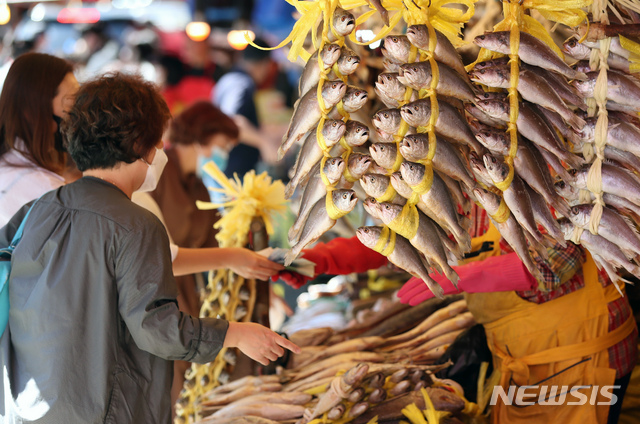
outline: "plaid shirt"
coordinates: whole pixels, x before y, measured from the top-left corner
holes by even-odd
[[[535,260],[545,279],[545,284],[548,291],[537,289],[516,293],[525,300],[539,304],[547,302],[573,292],[585,286],[582,271],[582,265],[586,259],[584,248],[568,242],[566,248],[557,244],[553,249],[549,249],[549,259],[545,261],[541,258],[534,255]],[[608,349],[610,367],[616,370],[616,379],[625,376],[631,372],[635,365],[638,357],[638,329],[636,328],[627,338]],[[613,331],[624,323],[633,314],[627,297],[621,297],[608,304],[609,316],[609,331]],[[483,235],[489,229],[489,219],[485,211],[479,207],[473,206],[470,218],[472,219],[471,236],[475,237]],[[598,275],[600,283],[605,287],[613,283],[602,269]],[[501,238],[500,245],[502,253],[509,253],[513,252],[512,248]]]

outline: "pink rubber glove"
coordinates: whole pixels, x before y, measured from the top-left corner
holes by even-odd
[[[518,257],[516,253],[511,253],[505,255],[490,257],[485,260],[453,267],[460,278],[458,282],[458,291],[447,278],[442,275],[434,273],[429,275],[444,289],[444,294],[453,294],[461,292],[473,293],[507,291],[525,291],[537,287],[537,282]],[[414,277],[405,283],[398,293],[401,303],[416,305],[434,296],[422,279]]]

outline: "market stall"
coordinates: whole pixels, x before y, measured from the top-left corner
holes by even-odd
[[[640,45],[636,42],[640,5],[631,1],[605,2],[532,0],[503,2],[501,10],[492,2],[321,0],[313,2],[290,1],[301,14],[292,32],[277,48],[287,47],[289,60],[306,62],[299,84],[299,99],[278,153],[282,157],[299,147],[290,182],[279,194],[300,200],[296,221],[287,234],[291,245],[283,264],[290,265],[360,203],[368,216],[354,235],[362,245],[386,257],[394,265],[419,279],[404,289],[405,299],[436,297],[410,308],[394,300],[379,311],[371,310],[366,319],[340,329],[317,328],[288,334],[304,351],[286,358],[276,374],[228,382],[222,373],[230,358],[202,369],[194,366],[179,404],[178,422],[225,423],[299,423],[482,422],[488,401],[484,388],[488,364],[482,366],[475,401],[471,403],[458,383],[434,376],[452,362],[438,363],[446,349],[477,322],[486,326],[497,372],[486,387],[506,386],[509,374],[524,386],[530,375],[546,377],[539,365],[555,365],[589,355],[595,368],[585,368],[584,374],[607,367],[610,357],[598,354],[621,343],[631,343],[629,365],[633,368],[637,330],[633,317],[621,316],[615,327],[588,321],[596,318],[568,310],[566,342],[547,341],[518,354],[501,350],[502,343],[518,341],[495,324],[517,312],[524,333],[535,326],[521,316],[560,315],[553,296],[536,311],[507,296],[489,299],[481,293],[519,290],[507,284],[489,289],[480,275],[461,265],[501,255],[500,240],[509,245],[520,267],[533,281],[531,289],[547,295],[579,274],[584,290],[576,292],[606,319],[608,304],[624,301],[624,286],[630,276],[640,276],[640,177],[640,120],[640,86],[634,74],[639,70]],[[217,276],[210,283],[217,296],[230,296],[219,309],[229,316],[244,289],[230,277],[228,289]],[[570,243],[581,246],[578,270],[565,277],[554,265]],[[488,214],[490,227],[478,232],[476,214]],[[515,305],[508,314],[491,316],[493,305]],[[510,415],[502,408],[494,412],[493,419],[508,422]],[[540,321],[540,332],[550,332],[559,323]],[[592,410],[600,423],[608,412],[608,406]],[[559,301],[577,308],[570,292]],[[622,378],[611,373],[590,383]],[[460,289],[480,296],[447,295]],[[382,41],[381,56],[369,45]],[[578,350],[569,354],[563,343]],[[234,223],[234,231],[248,231]]]

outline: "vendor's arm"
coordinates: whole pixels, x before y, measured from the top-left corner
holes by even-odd
[[[167,235],[158,221],[156,225],[148,225],[142,230],[129,233],[115,249],[115,277],[119,299],[118,308],[121,316],[138,347],[162,358],[203,363],[212,361],[223,346],[237,346],[245,353],[262,363],[272,357],[268,352],[254,346],[248,346],[237,338],[240,330],[235,326],[228,334],[229,323],[225,320],[210,318],[197,318],[180,312],[176,301],[177,287],[172,274]],[[268,329],[250,327],[247,331],[247,339],[253,342],[261,341],[272,352],[273,343],[283,346],[280,336]],[[229,333],[230,339],[225,339]]]
[[[312,261],[316,264],[314,278],[321,274],[338,275],[347,274],[355,272],[365,272],[371,269],[375,269],[387,264],[387,258],[380,254],[366,247],[355,236],[351,238],[336,238],[325,244],[320,242],[312,248],[303,250],[301,256],[305,259]],[[288,284],[297,288],[307,283],[311,278],[303,276],[299,274],[285,271],[280,273],[280,277]]]
[[[461,291],[471,293],[505,291],[525,291],[537,287],[537,282],[514,252],[504,255],[490,257],[482,261],[472,262],[468,264],[452,267],[460,277],[458,284],[458,291],[447,278],[439,274],[430,274],[435,281],[443,287],[445,294],[457,293]],[[416,305],[434,296],[422,280],[414,277],[404,284],[398,294],[401,302]]]
[[[261,280],[266,280],[285,268],[281,265],[271,261],[263,256],[248,249],[242,248],[178,248],[176,257],[173,262],[173,272],[176,276],[192,274],[217,269],[230,269],[236,274],[248,279],[253,278]]]

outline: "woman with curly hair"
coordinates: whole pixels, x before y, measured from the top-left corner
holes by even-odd
[[[153,214],[131,202],[134,191],[153,189],[163,169],[162,133],[169,118],[168,108],[153,85],[133,76],[115,75],[101,78],[82,86],[64,124],[67,149],[84,177],[44,195],[34,203],[26,222],[22,239],[14,251],[9,288],[11,306],[8,326],[0,340],[0,364],[3,368],[4,394],[0,403],[0,421],[7,423],[169,423],[171,418],[170,391],[174,359],[203,363],[211,362],[222,347],[236,347],[256,361],[266,364],[284,354],[284,348],[300,353],[299,348],[270,330],[257,324],[194,317],[180,312],[176,300],[177,290],[171,267],[169,243],[165,229]],[[0,232],[0,245],[9,243],[31,204],[19,210]]]

